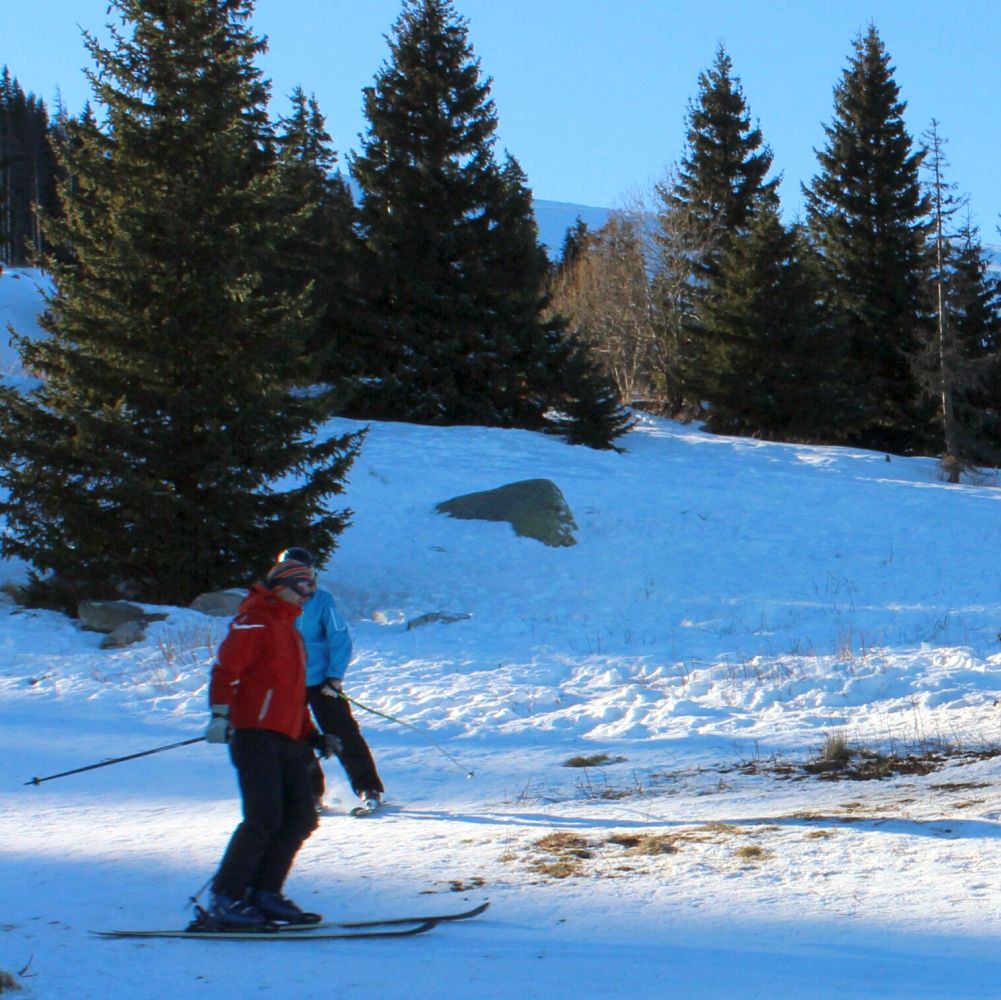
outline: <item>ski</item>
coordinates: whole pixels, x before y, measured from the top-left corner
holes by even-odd
[[[324,928],[361,929],[371,927],[392,926],[405,924],[430,922],[434,924],[460,921],[470,919],[480,915],[486,911],[490,905],[489,900],[469,910],[447,914],[421,915],[406,917],[377,920],[368,920],[349,922],[324,922],[310,926]],[[282,932],[286,932],[299,929],[291,926],[282,927]],[[311,925],[297,925],[301,928],[307,928]]]
[[[178,930],[116,930],[91,932],[99,936],[109,938],[204,938],[227,940],[317,939],[322,940],[355,939],[411,936],[429,931],[438,924],[471,919],[484,913],[490,905],[489,900],[469,910],[450,913],[358,921],[338,922],[327,921],[313,924],[277,925],[268,931],[215,931],[206,929]],[[379,930],[379,928],[397,928],[389,930]]]
[[[365,817],[381,811],[387,805],[387,801],[379,798],[370,798],[363,801],[349,810],[349,815],[353,817]]]
[[[292,928],[287,927],[269,931],[243,932],[238,931],[142,930],[117,930],[92,932],[97,936],[109,939],[134,938],[149,939],[185,939],[243,941],[264,941],[349,940],[382,939],[420,935],[436,927],[436,921],[427,920],[420,922],[412,922],[415,926],[385,930],[353,930],[308,932],[319,925],[299,925],[293,929],[306,933],[288,933]]]

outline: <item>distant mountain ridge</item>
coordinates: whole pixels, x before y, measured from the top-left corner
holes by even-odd
[[[607,208],[545,200],[533,199],[533,207],[539,232],[539,237],[552,259],[559,257],[566,231],[574,226],[578,218],[582,219],[590,230],[600,229],[607,221],[611,210]]]

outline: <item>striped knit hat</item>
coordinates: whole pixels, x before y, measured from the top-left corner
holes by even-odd
[[[309,567],[297,561],[288,559],[277,563],[269,570],[265,578],[265,585],[273,590],[283,586],[293,590],[299,590],[298,585],[302,582],[314,584],[315,578],[314,571]]]

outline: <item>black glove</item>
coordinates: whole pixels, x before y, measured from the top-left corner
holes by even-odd
[[[309,742],[313,749],[323,758],[329,758],[334,755],[340,755],[342,748],[342,744],[339,738],[332,734],[325,734],[317,731],[310,737]]]

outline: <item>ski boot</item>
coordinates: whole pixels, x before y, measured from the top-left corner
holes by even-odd
[[[267,932],[275,930],[275,925],[268,916],[253,904],[241,899],[235,899],[220,893],[214,893],[207,911],[204,911],[203,918],[209,929],[220,931],[234,931]]]
[[[323,918],[320,914],[304,911],[295,903],[280,893],[255,888],[250,895],[250,901],[253,907],[263,914],[266,919],[285,924],[312,924],[321,922]]]

